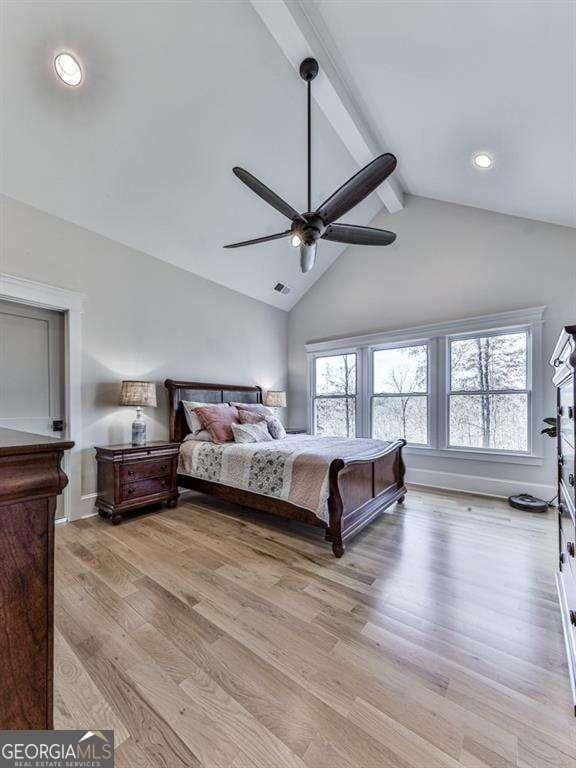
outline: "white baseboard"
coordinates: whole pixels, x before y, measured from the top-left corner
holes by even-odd
[[[419,485],[454,491],[458,491],[505,498],[514,494],[525,492],[546,500],[552,499],[556,492],[554,486],[545,484],[522,482],[511,480],[448,472],[444,471],[413,468],[408,468],[406,478],[408,483],[412,485]]]
[[[96,492],[80,496],[80,508],[77,510],[73,510],[73,514],[70,519],[75,520],[96,515],[97,514],[97,510],[95,506],[95,500],[97,496]]]

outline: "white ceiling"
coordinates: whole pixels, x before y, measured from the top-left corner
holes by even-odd
[[[491,0],[358,1],[305,0],[304,4],[340,65],[373,127],[380,133],[381,142],[399,157],[399,171],[405,190],[413,194],[475,206],[508,214],[576,226],[576,4],[571,0]],[[488,150],[495,156],[495,168],[489,172],[479,172],[469,163],[473,151]]]
[[[230,172],[234,164],[246,167],[297,208],[305,208],[305,92],[303,84],[249,2],[54,2],[4,3],[2,33],[3,114],[2,188],[8,195],[268,303],[289,309],[344,249],[332,243],[321,243],[318,267],[306,276],[299,273],[298,252],[283,241],[226,252],[222,244],[284,230],[288,221],[245,188]],[[400,176],[408,192],[576,226],[574,119],[574,28],[570,2],[371,2],[318,0],[304,4],[317,31],[382,148],[398,154]],[[319,108],[314,113],[314,198],[318,204],[358,168]],[[72,90],[55,81],[52,58],[61,48],[78,52],[87,75],[83,86]],[[497,165],[491,173],[476,173],[468,160],[476,148],[493,151]],[[382,204],[374,194],[345,220],[368,224]],[[292,286],[286,297],[271,290],[278,280]]]

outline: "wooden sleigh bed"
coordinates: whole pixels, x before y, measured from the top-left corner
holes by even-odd
[[[364,456],[350,460],[338,458],[331,461],[329,471],[328,524],[311,511],[282,499],[179,473],[177,478],[179,486],[217,497],[236,504],[284,517],[325,529],[325,539],[331,543],[334,556],[341,557],[344,553],[344,544],[380,514],[396,502],[402,503],[407,492],[404,483],[405,467],[402,455],[404,440],[383,444],[382,449],[371,451]],[[165,383],[169,396],[169,422],[170,440],[181,443],[189,432],[181,401],[194,401],[212,404],[234,402],[257,404],[262,403],[262,389],[255,387],[190,382],[167,379]]]

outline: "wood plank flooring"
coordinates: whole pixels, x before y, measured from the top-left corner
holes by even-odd
[[[397,506],[352,541],[343,559],[335,560],[320,532],[193,494],[183,497],[178,508],[130,518],[116,528],[96,517],[57,527],[56,540],[55,728],[115,729],[117,768],[511,768],[575,768],[576,737],[553,574],[555,563],[555,513],[532,515],[517,512],[497,500],[410,490],[404,507]]]

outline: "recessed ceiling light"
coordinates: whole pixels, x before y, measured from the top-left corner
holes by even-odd
[[[493,157],[489,154],[485,152],[478,152],[473,155],[472,161],[475,167],[484,170],[490,169],[494,163]]]
[[[74,55],[68,52],[62,52],[57,55],[54,60],[54,67],[57,75],[64,83],[70,86],[77,86],[82,82],[83,76],[82,69],[79,62]]]

